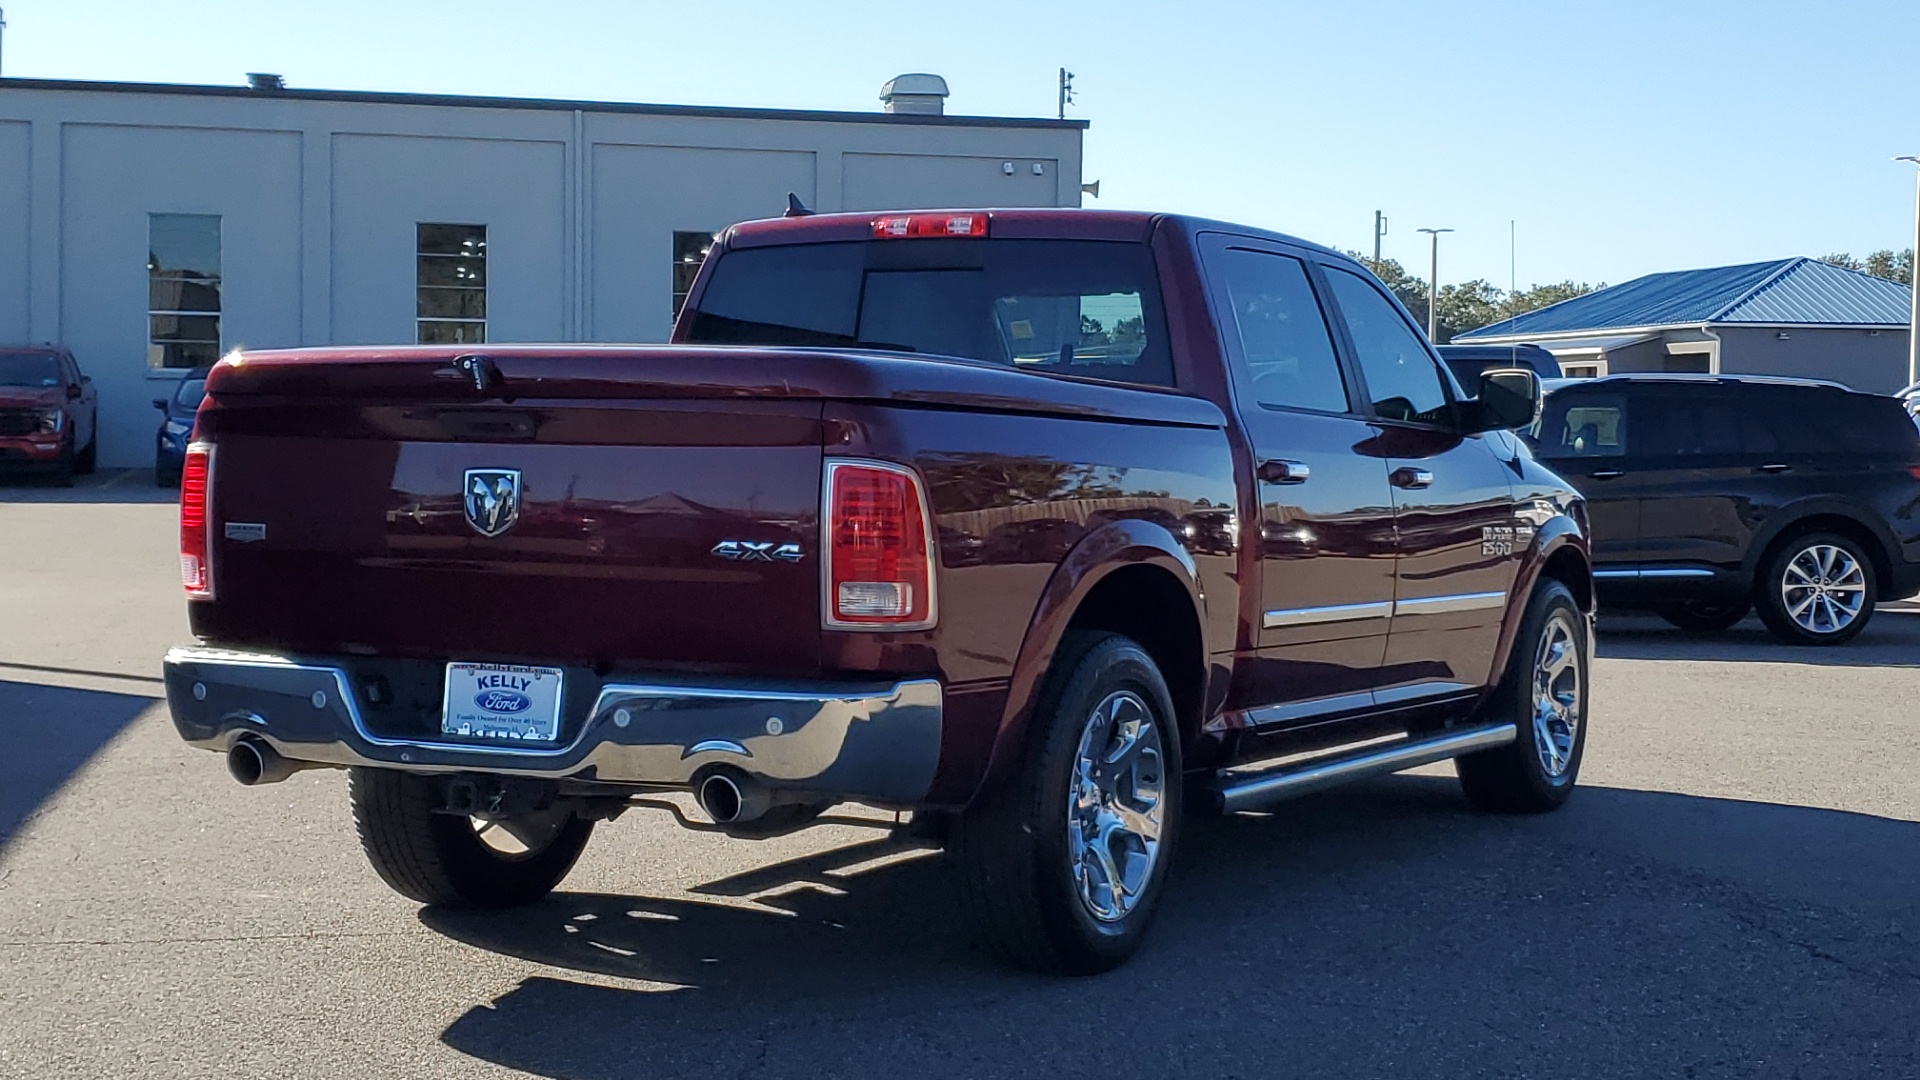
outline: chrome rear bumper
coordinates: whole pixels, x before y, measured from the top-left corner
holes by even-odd
[[[526,746],[382,737],[369,728],[348,669],[330,661],[192,647],[171,649],[163,662],[167,696],[175,727],[189,744],[223,753],[241,738],[258,738],[292,761],[339,767],[374,766],[424,773],[469,772],[674,788],[690,786],[698,773],[717,765],[735,767],[778,791],[909,806],[926,795],[938,764],[943,716],[942,685],[932,678],[884,684],[813,683],[768,685],[713,681],[610,681],[602,684],[576,735],[563,746]]]

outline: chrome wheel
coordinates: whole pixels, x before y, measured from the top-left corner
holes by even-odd
[[[1571,765],[1580,725],[1582,667],[1578,637],[1569,616],[1563,611],[1556,611],[1549,619],[1543,632],[1534,667],[1532,699],[1532,723],[1534,744],[1542,769],[1549,778],[1557,780],[1566,774]]]
[[[1786,613],[1802,629],[1813,634],[1827,635],[1844,630],[1858,619],[1866,601],[1866,578],[1863,569],[1854,557],[1843,548],[1829,544],[1814,544],[1802,550],[1786,563],[1778,584]]]
[[[1108,694],[1092,712],[1083,728],[1075,758],[1075,774],[1069,790],[1068,843],[1073,875],[1082,904],[1097,921],[1111,923],[1125,918],[1139,903],[1153,875],[1160,851],[1164,817],[1161,737],[1151,709],[1139,695],[1125,690]]]

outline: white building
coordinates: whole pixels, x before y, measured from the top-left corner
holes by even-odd
[[[454,341],[662,341],[709,235],[733,221],[778,215],[791,191],[814,210],[1079,205],[1083,121],[943,116],[944,82],[927,75],[891,81],[884,111],[845,113],[297,90],[265,75],[246,88],[0,79],[0,343],[65,342],[101,390],[101,463],[112,466],[149,465],[157,418],[149,402],[170,392],[179,371],[235,347]]]

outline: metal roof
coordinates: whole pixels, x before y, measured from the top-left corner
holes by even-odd
[[[600,101],[291,88],[259,89],[240,86],[11,78],[0,78],[0,89],[245,98],[263,101],[318,101],[502,109],[550,110],[678,116],[971,127],[1087,129],[1089,121],[1076,119],[1028,118],[677,105]]]
[[[1615,329],[1720,324],[1907,326],[1909,318],[1909,290],[1898,283],[1802,257],[1759,263],[1648,275],[1455,336],[1461,341],[1525,335],[1569,334]]]

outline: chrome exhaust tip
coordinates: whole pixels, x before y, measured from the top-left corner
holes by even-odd
[[[703,780],[696,791],[696,798],[702,810],[716,824],[730,824],[741,820],[747,808],[747,794],[736,780],[724,772],[714,772]]]
[[[262,740],[247,738],[236,741],[226,754],[226,763],[230,774],[242,787],[281,782],[306,765],[289,761]]]

